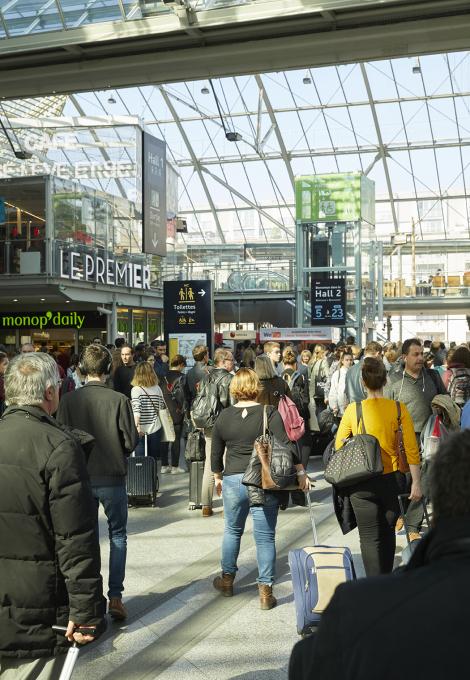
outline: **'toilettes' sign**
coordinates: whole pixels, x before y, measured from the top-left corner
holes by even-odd
[[[107,259],[86,253],[73,252],[60,249],[59,253],[60,261],[60,278],[97,283],[105,285],[120,286],[131,288],[139,288],[145,290],[150,290],[150,266],[131,262],[121,262],[117,260]]]

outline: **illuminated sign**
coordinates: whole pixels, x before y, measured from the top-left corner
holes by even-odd
[[[340,326],[346,324],[346,283],[344,277],[338,278],[325,277],[320,279],[312,279],[311,284],[311,320],[312,326],[317,325]]]
[[[58,328],[71,327],[81,329],[84,323],[86,316],[75,311],[67,313],[47,311],[38,313],[16,314],[10,315],[6,314],[0,316],[0,327],[7,328],[38,328],[41,330],[45,328]]]
[[[170,334],[206,333],[206,344],[211,345],[214,327],[213,282],[209,280],[192,280],[190,281],[174,281],[164,282],[164,327],[166,337]]]
[[[107,285],[150,290],[150,266],[142,264],[103,258],[89,253],[80,253],[59,249],[60,267],[59,272],[60,278],[97,283]]]

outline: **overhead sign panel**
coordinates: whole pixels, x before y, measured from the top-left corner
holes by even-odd
[[[211,347],[214,327],[213,281],[209,280],[191,280],[189,281],[176,281],[164,282],[164,324],[165,334],[168,338],[171,334],[189,334],[202,333],[206,335],[206,344]]]
[[[344,174],[336,174],[303,176],[295,178],[296,206],[296,219],[305,222],[341,222],[356,221],[363,219],[371,224],[375,224],[375,183],[360,173],[348,173]]]
[[[167,223],[166,194],[166,143],[143,131],[142,136],[142,236],[143,243],[142,248],[143,252],[148,254],[166,256]]]
[[[346,283],[344,278],[312,278],[311,287],[311,320],[312,326],[342,326],[346,324]]]

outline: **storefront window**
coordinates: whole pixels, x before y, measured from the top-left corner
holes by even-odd
[[[154,339],[160,337],[162,334],[162,316],[160,311],[150,311],[147,313],[148,319],[148,342],[150,342]]]
[[[118,308],[117,313],[117,325],[118,337],[124,337],[127,341],[129,340],[130,326],[130,313],[129,309],[125,308]],[[114,337],[112,340],[114,341]]]
[[[140,309],[133,309],[132,312],[132,344],[134,347],[137,343],[145,341],[145,328],[146,314],[144,310]]]

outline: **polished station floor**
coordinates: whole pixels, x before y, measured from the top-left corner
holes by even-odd
[[[313,543],[308,508],[290,508],[279,515],[277,536],[278,578],[275,588],[278,606],[269,612],[259,610],[256,582],[256,559],[250,519],[242,543],[234,598],[224,598],[212,588],[212,579],[219,571],[223,521],[221,501],[216,500],[214,516],[203,519],[200,511],[188,511],[188,474],[172,475],[161,475],[161,491],[156,508],[130,508],[129,513],[129,528],[125,602],[130,616],[124,624],[110,622],[106,633],[98,642],[82,650],[74,675],[74,680],[218,680],[286,680],[290,650],[297,639],[293,598],[287,556],[289,549]],[[333,513],[330,488],[321,478],[320,459],[315,458],[311,464],[311,477],[317,480],[312,494],[320,544],[350,545],[359,576],[363,574],[359,551],[357,530],[343,538]],[[104,579],[107,583],[108,540],[104,515],[100,524]],[[400,551],[405,541],[399,537]]]

